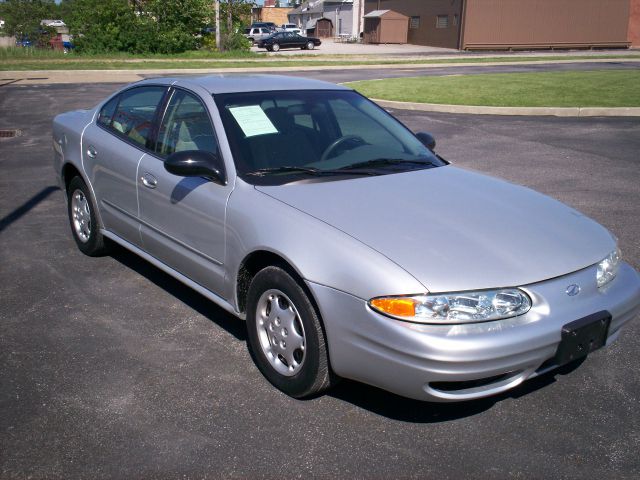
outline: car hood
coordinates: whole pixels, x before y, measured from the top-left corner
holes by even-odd
[[[598,262],[615,248],[615,240],[605,228],[577,211],[551,198],[524,187],[455,167],[448,166],[380,176],[326,182],[301,182],[279,186],[256,186],[258,190],[341,230],[389,258],[411,274],[431,292],[443,292],[526,285],[579,270]]]

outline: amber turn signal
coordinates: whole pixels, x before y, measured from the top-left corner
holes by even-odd
[[[378,298],[370,300],[370,305],[381,312],[394,316],[405,317],[411,317],[415,316],[415,306],[416,302],[411,298]]]

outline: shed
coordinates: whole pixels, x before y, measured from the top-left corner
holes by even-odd
[[[364,16],[364,43],[374,44],[387,43],[403,44],[407,43],[409,23],[409,17],[391,10],[374,10]]]
[[[316,27],[316,36],[322,38],[333,37],[333,25],[331,20],[327,18],[321,18],[317,20]]]

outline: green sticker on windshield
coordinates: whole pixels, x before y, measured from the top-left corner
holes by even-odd
[[[245,137],[250,137],[254,136],[274,133],[278,133],[278,131],[259,105],[251,105],[253,106],[230,107],[229,110],[244,133]]]

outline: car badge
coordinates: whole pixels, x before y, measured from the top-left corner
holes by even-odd
[[[575,284],[571,284],[566,288],[565,293],[569,296],[575,296],[580,293],[581,289],[580,285]]]

